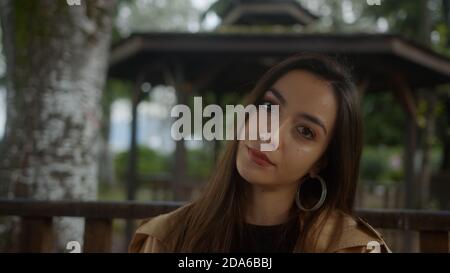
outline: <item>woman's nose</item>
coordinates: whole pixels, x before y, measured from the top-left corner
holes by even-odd
[[[284,144],[285,140],[285,137],[287,132],[285,132],[288,124],[288,120],[278,120],[278,122],[273,123],[269,125],[268,130],[262,130],[263,132],[259,131],[258,137],[260,142],[266,144],[271,145],[270,147],[272,151],[274,150],[281,149]]]
[[[278,149],[282,149],[286,143],[288,135],[289,129],[289,119],[283,119],[279,121],[279,124],[277,128],[275,129],[277,130],[275,135],[278,137],[278,141],[277,139],[278,145]]]

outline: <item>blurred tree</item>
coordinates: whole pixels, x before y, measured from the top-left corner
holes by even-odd
[[[195,149],[189,150],[187,152],[188,163],[189,162],[188,176],[192,178],[206,180],[209,176],[214,166],[214,154],[208,149]]]
[[[170,156],[162,154],[156,150],[141,145],[139,149],[138,176],[140,179],[169,173],[172,171],[171,167]],[[189,163],[189,167],[187,175],[190,178],[205,180],[209,175],[214,163],[213,154],[207,149],[187,149],[187,158]],[[117,153],[114,160],[115,162],[115,169],[117,178],[121,181],[126,181],[128,157],[129,153],[128,151]],[[144,183],[149,181],[139,181]],[[141,186],[145,186],[143,183]]]
[[[371,146],[387,145],[388,146],[397,146],[402,143],[404,136],[404,132],[402,126],[405,121],[405,114],[400,107],[391,107],[396,104],[396,102],[391,92],[381,92],[379,93],[368,93],[364,95],[364,99],[362,102],[362,108],[364,120],[364,144]]]
[[[0,0],[0,14],[7,67],[7,120],[5,138],[1,147],[0,170],[1,196],[53,200],[62,199],[95,199],[97,190],[97,178],[99,121],[101,117],[101,109],[100,100],[105,81],[111,34],[112,20],[116,4],[114,0],[82,1],[80,6],[70,6],[67,1],[43,0],[39,1],[17,0]],[[82,241],[83,221],[66,218],[56,220],[60,248],[64,247],[68,240]]]
[[[111,118],[111,104],[117,99],[123,98],[130,99],[134,87],[131,83],[113,79],[109,79],[106,83],[105,92],[103,92],[101,100],[101,106],[102,116],[100,126],[99,163],[98,173],[99,183],[107,185],[114,185],[116,182],[116,178],[114,175],[114,157],[111,149],[110,142]]]
[[[384,19],[387,21],[389,26],[388,31],[392,33],[398,33],[426,46],[432,47],[437,51],[448,54],[450,53],[448,46],[450,42],[448,33],[449,33],[449,0],[431,0],[409,1],[406,0],[390,1],[385,0],[378,8],[365,9],[364,15],[368,17],[373,17],[377,20]],[[421,152],[421,162],[416,187],[415,207],[426,207],[430,200],[429,195],[429,187],[432,169],[432,164],[431,160],[432,148],[437,145],[437,140],[436,135],[439,136],[441,142],[444,147],[444,152],[443,167],[449,159],[450,142],[449,125],[445,123],[450,112],[449,101],[449,92],[448,87],[443,89],[428,89],[418,90],[417,94],[418,101],[419,141],[418,145]],[[436,128],[436,123],[443,125]]]
[[[135,32],[146,32],[155,31],[159,32],[182,31],[196,31],[200,29],[199,20],[200,11],[196,9],[191,0],[136,0],[134,1],[121,1],[119,4],[118,14],[116,20],[116,26],[117,34],[123,37]]]
[[[377,20],[381,18],[386,20],[388,24],[388,30],[390,33],[399,34],[414,39],[418,42],[428,44],[430,39],[430,31],[431,25],[440,19],[441,15],[437,12],[431,12],[436,10],[440,0],[420,0],[416,1],[404,0],[382,0],[380,6],[371,6],[367,5],[362,14],[362,17],[371,17]],[[434,10],[430,10],[431,7]]]

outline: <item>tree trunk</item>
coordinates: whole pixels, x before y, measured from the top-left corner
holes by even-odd
[[[98,143],[100,132],[101,107],[100,102],[106,75],[115,0],[82,1],[80,6],[70,6],[67,1],[42,0],[38,1],[20,0],[0,0],[0,15],[3,31],[7,69],[7,116],[5,136],[0,152],[0,170],[1,196],[49,200],[72,199],[95,199],[97,193]],[[60,218],[56,220],[59,248],[64,247],[69,240],[82,241],[83,223],[81,219]]]

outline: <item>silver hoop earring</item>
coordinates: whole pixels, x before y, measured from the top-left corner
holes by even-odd
[[[314,176],[309,176],[313,179],[318,179],[320,182],[322,190],[320,198],[318,202],[311,208],[305,208],[301,203],[300,196],[300,192],[301,184],[304,184],[302,183],[299,184],[296,195],[296,200],[295,198],[296,203],[299,208],[300,209],[304,211],[314,211],[318,209],[322,206],[325,201],[327,193],[327,189],[326,184],[322,177],[321,177],[318,175],[312,175]]]

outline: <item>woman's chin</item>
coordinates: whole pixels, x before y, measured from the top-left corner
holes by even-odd
[[[239,170],[239,167],[238,170],[242,178],[248,182],[250,184],[254,185],[267,186],[271,186],[276,184],[276,179],[271,176],[272,175],[266,173],[262,173],[261,171],[247,169],[243,170]]]

